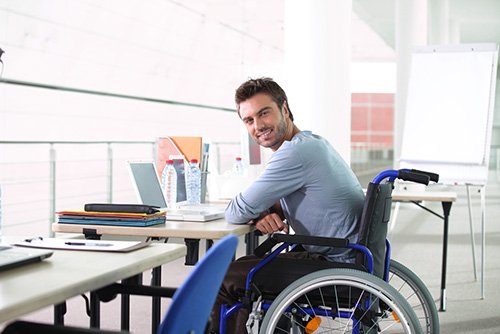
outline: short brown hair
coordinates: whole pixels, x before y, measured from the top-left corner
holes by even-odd
[[[263,78],[250,79],[243,83],[239,86],[235,93],[235,101],[237,105],[238,112],[239,114],[239,104],[259,93],[263,93],[268,94],[279,107],[282,107],[285,102],[286,102],[291,121],[293,122],[293,118],[288,101],[286,94],[282,88],[271,78],[265,77],[261,77]]]

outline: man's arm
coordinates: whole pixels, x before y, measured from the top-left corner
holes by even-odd
[[[281,231],[288,233],[288,225],[283,221],[285,220],[280,203],[278,202],[268,210],[262,213],[258,218],[253,220],[256,228],[258,230],[264,234],[269,234],[274,232]]]
[[[301,188],[303,184],[304,175],[299,152],[292,151],[283,144],[282,148],[274,153],[262,174],[247,188],[237,195],[228,205],[225,216],[228,223],[235,224],[247,224],[253,221],[257,221],[263,218],[270,208],[276,208],[276,213],[283,221],[282,209],[275,205],[281,199]],[[273,220],[278,220],[276,216]]]

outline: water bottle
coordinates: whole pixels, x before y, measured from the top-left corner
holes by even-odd
[[[167,160],[164,168],[162,174],[162,188],[168,208],[173,210],[176,206],[177,198],[177,174],[176,170],[174,166],[174,160]]]
[[[187,203],[192,205],[196,205],[201,203],[201,172],[198,166],[198,160],[193,158],[190,162],[187,172],[186,192],[187,198]]]
[[[233,171],[234,175],[240,176],[244,176],[244,168],[243,163],[241,157],[236,157],[234,162],[233,165]]]

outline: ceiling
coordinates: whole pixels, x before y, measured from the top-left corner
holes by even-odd
[[[460,43],[495,43],[500,44],[500,1],[496,0],[438,0],[448,5],[449,11],[449,21],[458,38]],[[395,24],[396,0],[353,0],[353,6],[354,12],[365,22],[390,46],[394,48],[395,42]]]

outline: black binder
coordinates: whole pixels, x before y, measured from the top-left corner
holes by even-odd
[[[125,204],[103,203],[89,203],[84,205],[84,210],[88,212],[105,212],[128,213],[140,213],[151,214],[159,212],[159,207],[150,205],[140,204]]]

